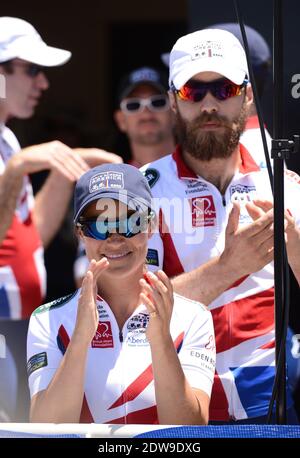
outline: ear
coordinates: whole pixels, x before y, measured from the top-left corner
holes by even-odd
[[[249,102],[249,105],[253,103],[254,102],[254,98],[253,91],[251,83],[248,83],[246,89],[246,93],[247,105]]]
[[[123,112],[119,109],[115,111],[113,115],[115,122],[120,130],[122,132],[126,133],[127,129],[126,122],[126,117]]]
[[[176,113],[177,113],[177,105],[176,96],[173,91],[168,91],[169,100],[170,102],[170,106],[173,112]]]
[[[81,228],[77,226],[75,226],[74,231],[75,229],[75,233],[79,240],[80,239],[83,243],[84,237],[84,235]]]
[[[149,221],[148,226],[148,233],[147,231],[148,239],[150,239],[153,235],[154,233],[158,231],[158,221],[156,213],[153,218]]]

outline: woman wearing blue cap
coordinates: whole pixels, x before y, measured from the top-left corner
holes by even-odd
[[[206,424],[215,363],[215,351],[214,334],[211,315],[201,304],[186,299],[173,293],[170,281],[162,270],[155,274],[145,271],[148,239],[155,227],[155,214],[152,208],[152,195],[147,181],[137,168],[124,164],[107,164],[90,170],[81,177],[75,188],[75,213],[74,220],[84,244],[90,264],[81,289],[70,295],[38,308],[31,317],[28,338],[28,370],[31,395],[31,421],[36,422],[74,423],[78,422],[117,423]]]

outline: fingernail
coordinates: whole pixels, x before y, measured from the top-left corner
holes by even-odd
[[[156,276],[150,271],[146,273],[148,274],[147,275],[151,278],[156,278]]]

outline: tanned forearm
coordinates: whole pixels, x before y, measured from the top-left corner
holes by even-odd
[[[1,214],[0,223],[0,245],[5,238],[7,231],[11,225],[20,192],[22,188],[23,180],[23,175],[20,168],[18,163],[12,160],[7,163],[6,168],[4,172],[0,177],[0,216]]]
[[[239,227],[239,207],[235,205],[230,214],[226,230],[225,239],[225,249],[219,257],[214,258],[190,272],[181,275],[173,279],[173,287],[176,292],[191,299],[201,302],[206,305],[209,304],[237,281],[253,272],[257,272],[273,260],[273,234],[272,229],[273,217],[273,213],[269,211],[262,215],[257,217],[255,221],[245,226]]]
[[[33,397],[31,407],[30,421],[35,423],[39,422],[56,423],[79,423],[84,393],[84,386],[86,362],[88,348],[89,344],[84,344],[81,339],[73,335],[67,350],[61,363],[47,389],[39,393]]]
[[[189,384],[186,379],[181,366],[173,343],[171,337],[169,339],[161,342],[151,343],[152,363],[154,378],[155,392],[159,423],[162,424],[207,424],[208,420],[208,414],[209,398],[205,393],[200,390],[194,390]]]
[[[240,277],[238,273],[233,270],[233,268],[229,269],[222,261],[220,257],[217,257],[212,259],[208,262],[190,272],[184,273],[172,279],[172,284],[175,292],[190,299],[198,301],[206,305],[208,305],[234,283]]]
[[[33,218],[43,245],[46,249],[49,244],[59,229],[65,216],[73,191],[73,183],[67,180],[61,175],[55,171],[52,171],[46,181],[42,188],[35,197],[35,204],[33,214]]]

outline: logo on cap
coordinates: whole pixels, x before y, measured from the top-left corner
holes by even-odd
[[[216,57],[223,57],[223,47],[221,42],[219,41],[205,41],[193,47],[193,52],[191,55],[191,59],[194,60],[201,58]]]
[[[121,172],[104,172],[93,176],[90,180],[89,187],[89,192],[91,193],[96,192],[101,189],[124,189],[124,174]]]
[[[156,71],[153,70],[149,68],[145,68],[136,71],[131,74],[131,79],[132,83],[136,83],[140,81],[148,81],[159,82],[159,76]]]

